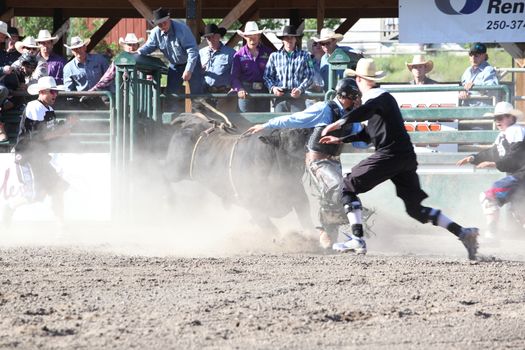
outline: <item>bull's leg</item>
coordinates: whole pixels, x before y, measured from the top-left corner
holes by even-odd
[[[250,213],[252,218],[252,222],[256,225],[260,227],[265,233],[269,233],[275,236],[279,236],[279,231],[275,224],[271,221],[269,217],[265,215],[258,212],[251,211]]]

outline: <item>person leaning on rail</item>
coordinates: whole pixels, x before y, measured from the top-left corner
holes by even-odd
[[[339,81],[335,89],[336,95],[333,101],[319,102],[300,112],[289,115],[272,118],[266,123],[253,126],[246,132],[254,134],[265,129],[294,128],[314,128],[307,142],[306,165],[308,175],[305,179],[305,183],[314,191],[313,195],[319,199],[320,207],[319,211],[318,224],[320,244],[323,248],[328,248],[337,237],[339,225],[349,224],[341,203],[342,168],[339,157],[342,149],[341,145],[334,145],[320,144],[321,132],[325,126],[340,119],[343,114],[360,105],[360,93],[354,80],[347,78]],[[357,133],[361,127],[357,122],[350,127],[349,133]],[[367,143],[356,142],[353,147],[367,148]],[[333,134],[340,136],[340,131]]]
[[[429,196],[421,189],[417,169],[418,165],[414,147],[405,128],[404,121],[396,100],[391,94],[377,86],[377,82],[385,77],[384,71],[377,71],[373,59],[363,58],[358,61],[356,70],[348,69],[344,74],[355,75],[356,82],[362,94],[363,104],[359,107],[348,112],[339,120],[325,127],[320,143],[337,144],[343,140],[328,133],[341,129],[353,128],[354,123],[367,121],[367,125],[354,139],[372,142],[375,147],[375,152],[352,168],[350,173],[346,174],[343,180],[342,203],[352,228],[352,233],[347,235],[347,240],[333,244],[333,250],[344,252],[354,252],[358,254],[365,254],[367,250],[366,243],[363,238],[362,206],[358,194],[367,192],[389,179],[395,184],[397,194],[403,201],[408,215],[422,223],[428,223],[445,228],[461,240],[468,252],[469,259],[476,260],[478,228],[464,228],[446,216],[438,209],[422,206],[422,201]],[[349,137],[347,141],[351,141],[353,137]]]
[[[113,61],[104,74],[96,84],[87,91],[115,90],[115,85],[116,66]],[[143,38],[138,39],[134,33],[127,33],[125,38],[119,38],[119,44],[122,48],[124,52],[128,52],[131,53],[136,51],[140,45],[144,42]]]
[[[167,88],[167,93],[172,94],[184,94],[183,82],[189,82],[192,94],[202,94],[203,76],[200,67],[200,63],[198,47],[194,35],[186,24],[170,18],[170,13],[167,9],[159,8],[153,12],[153,21],[156,27],[152,29],[145,44],[136,51],[141,55],[149,55],[158,49],[162,52],[164,56],[169,62]],[[182,102],[176,103],[170,100],[170,108],[182,108]]]
[[[267,63],[263,77],[267,88],[270,92],[276,96],[274,103],[274,109],[276,113],[289,112],[294,113],[304,110],[305,106],[305,92],[308,86],[311,84],[314,73],[313,63],[308,52],[302,50],[297,47],[297,42],[302,35],[295,26],[290,25],[284,27],[281,33],[276,36],[283,41],[283,45],[281,49],[271,54]],[[289,94],[291,98],[287,96]]]
[[[269,100],[258,98],[250,98],[250,93],[266,93],[263,76],[269,57],[273,50],[261,43],[261,36],[264,30],[259,30],[257,23],[252,21],[247,21],[244,31],[237,30],[237,34],[243,37],[246,42],[234,55],[232,70],[232,88],[237,92],[238,98],[238,107],[241,112],[266,112],[270,111],[270,105]]]
[[[199,54],[204,75],[204,88],[206,93],[219,93],[223,94],[234,93],[231,87],[231,74],[235,50],[221,42],[221,38],[227,33],[225,28],[220,28],[215,24],[207,24],[202,35],[207,42],[207,46],[200,49]],[[206,101],[222,112],[237,112],[237,97],[234,95],[226,98],[209,99]]]
[[[492,101],[488,101],[487,99],[480,98],[482,91],[473,91],[471,87],[478,86],[495,86],[499,84],[496,71],[488,62],[487,47],[481,43],[476,43],[470,48],[469,53],[470,66],[466,68],[461,78],[461,84],[465,90],[459,92],[459,98],[462,106],[484,106],[493,105]],[[488,96],[496,97],[496,93],[491,92],[484,92]]]
[[[66,91],[75,91],[80,92],[87,91],[97,83],[109,67],[109,63],[106,57],[100,54],[87,53],[87,46],[90,42],[90,39],[83,39],[78,36],[72,37],[69,45],[65,44],[63,45],[72,51],[74,58],[67,63],[64,68],[64,86]],[[92,109],[106,109],[105,103],[98,97],[83,97],[78,100],[70,98],[69,101],[73,108]]]

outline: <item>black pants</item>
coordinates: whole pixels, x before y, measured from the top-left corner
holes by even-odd
[[[343,192],[352,192],[356,194],[367,192],[383,182],[389,180],[393,182],[396,188],[397,196],[401,198],[407,208],[418,206],[428,196],[421,188],[419,178],[416,172],[418,164],[415,153],[399,154],[392,154],[376,152],[353,167],[351,173],[347,174],[343,180]]]

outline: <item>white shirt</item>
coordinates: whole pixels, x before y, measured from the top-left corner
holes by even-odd
[[[51,111],[54,109],[50,106],[46,107],[43,103],[38,100],[32,100],[34,101],[29,102],[26,107],[25,112],[27,118],[36,121],[44,121],[44,117],[46,113],[46,112]]]

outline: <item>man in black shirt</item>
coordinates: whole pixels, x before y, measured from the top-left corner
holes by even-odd
[[[340,138],[333,136],[324,136],[319,142],[324,143],[350,142],[355,140],[370,142],[374,144],[376,152],[352,168],[351,172],[344,177],[342,202],[352,227],[352,233],[346,242],[336,243],[332,246],[334,250],[343,251],[366,252],[366,244],[363,238],[363,229],[361,215],[361,203],[357,195],[368,191],[386,180],[391,180],[395,185],[397,194],[404,202],[408,215],[423,223],[432,222],[433,225],[444,227],[460,239],[468,251],[469,259],[476,260],[478,228],[464,228],[453,221],[443,214],[438,209],[422,206],[421,202],[428,196],[421,188],[418,176],[416,172],[418,163],[410,138],[404,127],[404,121],[397,103],[393,96],[386,91],[377,87],[376,82],[384,77],[384,72],[377,72],[373,60],[364,58],[359,60],[355,71],[348,69],[345,73],[356,76],[356,82],[363,95],[361,106],[349,112],[341,119],[327,126],[323,131],[323,135],[352,123],[367,121],[367,126],[359,133],[351,137]]]

